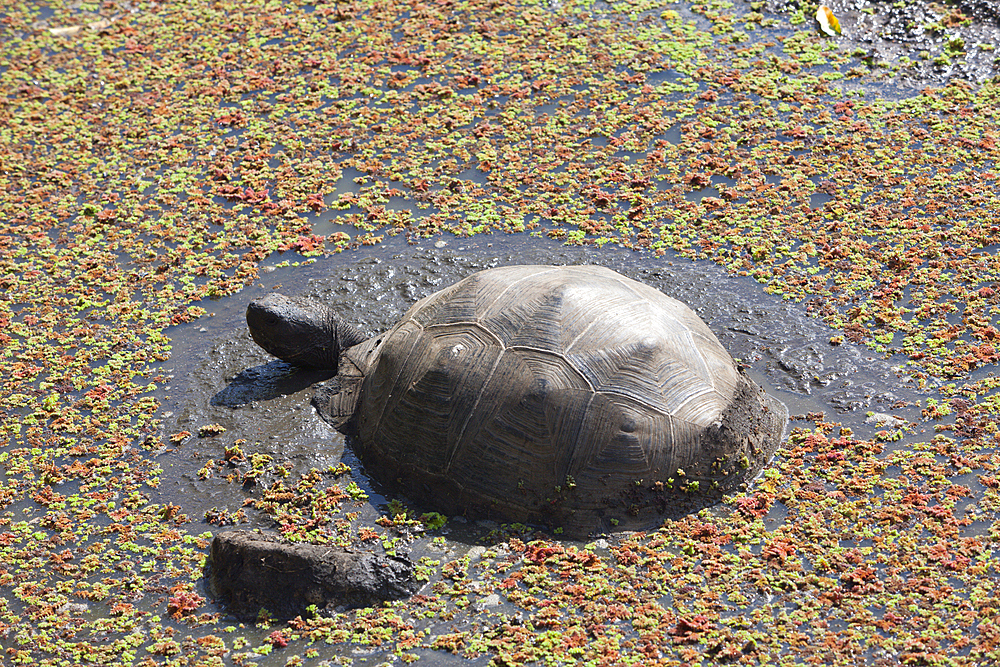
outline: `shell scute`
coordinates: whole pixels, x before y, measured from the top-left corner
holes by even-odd
[[[475,274],[462,281],[422,299],[413,305],[404,316],[402,321],[412,320],[422,325],[443,324],[476,321],[478,308],[477,303],[479,288],[479,282]]]
[[[362,438],[373,443],[382,443],[386,449],[395,450],[402,462],[411,462],[432,473],[443,473],[469,422],[477,420],[477,405],[502,350],[492,335],[475,326],[419,327],[403,327],[405,334],[401,339],[394,335],[383,343],[376,368],[363,388],[363,396],[377,396],[369,412],[367,404],[358,419]],[[406,446],[401,448],[397,443],[404,438]]]
[[[573,446],[580,434],[582,414],[593,391],[559,358],[543,364],[544,354],[526,354],[521,350],[509,350],[501,357],[496,371],[485,389],[475,422],[470,424],[450,463],[449,474],[466,479],[481,479],[492,495],[500,498],[519,495],[519,486],[550,488],[564,482],[573,454]]]
[[[712,415],[705,413],[725,404],[731,398],[736,372],[732,369],[726,369],[734,378],[719,377],[720,389],[707,377],[709,367],[700,356],[675,353],[679,349],[687,353],[693,343],[690,333],[686,332],[680,335],[664,335],[653,345],[648,338],[609,347],[589,347],[587,351],[568,355],[569,362],[586,377],[597,391],[626,396],[657,412],[705,425]]]

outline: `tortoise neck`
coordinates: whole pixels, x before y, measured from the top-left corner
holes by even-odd
[[[325,337],[330,342],[323,347],[330,367],[337,369],[340,355],[349,348],[365,340],[364,335],[354,326],[345,322],[334,314],[331,309],[327,309],[325,317]]]
[[[334,318],[335,336],[335,343],[341,352],[366,340],[366,336],[356,327],[339,319]]]

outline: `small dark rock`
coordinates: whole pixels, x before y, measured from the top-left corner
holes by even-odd
[[[231,613],[240,618],[255,618],[263,607],[274,619],[288,619],[305,614],[308,606],[315,605],[321,613],[331,613],[339,606],[352,607],[371,606],[386,600],[410,597],[419,587],[414,578],[414,565],[408,558],[347,551],[337,547],[289,542],[274,536],[251,531],[227,531],[216,535],[212,544],[209,565],[209,577],[214,594],[226,602]]]

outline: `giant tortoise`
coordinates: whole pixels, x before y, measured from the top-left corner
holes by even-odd
[[[314,403],[323,417],[354,439],[354,446],[368,471],[383,483],[441,512],[513,522],[539,523],[577,537],[608,530],[648,528],[664,518],[707,505],[760,470],[781,440],[788,410],[746,376],[709,329],[688,306],[648,286],[599,266],[510,266],[481,271],[415,303],[388,333],[368,339],[320,303],[273,293],[250,303],[246,315],[253,339],[267,351],[291,363],[334,370],[338,374],[317,392]]]

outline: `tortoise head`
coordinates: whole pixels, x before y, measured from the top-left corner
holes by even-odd
[[[352,326],[342,321],[325,305],[315,301],[299,297],[289,297],[276,293],[272,293],[254,300],[247,307],[246,318],[253,340],[267,352],[287,362],[297,365],[337,371],[339,358],[342,351],[364,340],[364,336]]]

